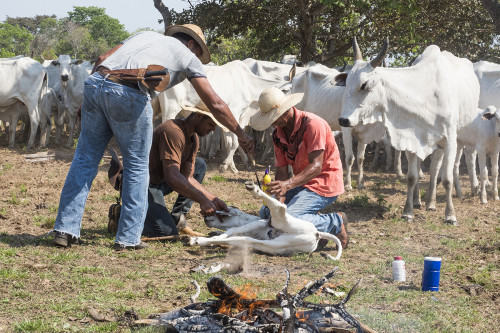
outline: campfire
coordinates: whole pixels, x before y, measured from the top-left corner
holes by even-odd
[[[294,295],[288,294],[288,286],[290,279],[289,270],[286,271],[287,277],[286,282],[282,290],[276,295],[276,299],[260,300],[248,296],[247,292],[240,293],[235,291],[220,278],[212,277],[207,282],[208,291],[217,298],[203,303],[195,303],[195,297],[190,298],[193,303],[185,307],[161,314],[154,319],[146,322],[150,324],[163,326],[166,332],[278,332],[288,333],[297,332],[374,332],[347,312],[345,305],[358,289],[361,279],[355,284],[348,294],[340,303],[333,305],[316,304],[306,301],[305,298],[318,292],[324,287],[325,283],[335,275],[339,268],[335,268],[322,278],[314,282],[309,283]]]

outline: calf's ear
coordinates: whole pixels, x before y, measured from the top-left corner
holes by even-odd
[[[492,106],[488,106],[484,111],[482,115],[482,119],[485,120],[490,120],[494,118],[496,116],[499,121],[500,119],[500,115],[497,111],[496,107]]]
[[[348,74],[346,73],[341,73],[334,77],[335,85],[338,86],[346,86],[346,79]],[[333,85],[333,82],[332,83]]]

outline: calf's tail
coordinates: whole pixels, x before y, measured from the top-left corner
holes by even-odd
[[[328,233],[323,232],[319,232],[320,239],[325,239],[333,241],[336,243],[338,250],[337,256],[336,257],[330,256],[332,260],[339,260],[341,256],[342,252],[342,246],[340,241],[335,235]]]

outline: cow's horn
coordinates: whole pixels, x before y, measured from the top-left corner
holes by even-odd
[[[370,63],[373,68],[374,68],[380,65],[386,56],[388,50],[389,44],[389,39],[387,36],[386,38],[383,45],[381,50],[377,56],[377,57],[372,60],[371,61]]]
[[[356,37],[354,35],[353,42],[354,59],[355,61],[360,60],[362,60],[362,54],[358,44],[357,41]]]

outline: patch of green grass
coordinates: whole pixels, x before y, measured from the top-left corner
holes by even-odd
[[[11,191],[11,195],[7,202],[13,205],[19,205],[21,202],[19,198],[17,196],[15,192]]]
[[[222,175],[215,175],[211,177],[208,179],[215,182],[227,182],[227,178]]]
[[[74,260],[81,259],[82,255],[80,253],[73,251],[56,251],[49,255],[48,257],[51,262],[55,264],[64,264],[70,262]]]
[[[119,193],[113,195],[109,195],[109,194],[101,196],[100,199],[102,201],[112,202],[116,202],[119,197]]]
[[[42,215],[35,215],[33,218],[34,221],[37,226],[48,229],[51,228],[53,228],[55,224],[55,217],[51,217]]]
[[[20,186],[20,192],[24,194],[27,193],[27,189],[26,185],[22,184]]]
[[[74,138],[73,141],[72,149],[76,149],[76,148],[78,144],[78,138]]]
[[[17,332],[50,332],[50,331],[54,329],[52,328],[48,321],[41,319],[28,319],[14,324],[14,331]]]
[[[369,198],[366,194],[361,194],[363,195],[356,195],[352,198],[348,198],[347,201],[348,204],[353,206],[366,207],[372,206]]]
[[[7,282],[11,282],[15,280],[20,280],[29,277],[29,272],[26,270],[21,270],[17,268],[7,267],[3,268],[0,268],[0,280],[4,280]]]
[[[6,170],[11,170],[13,167],[13,165],[8,163],[6,163],[2,165],[3,169]]]

